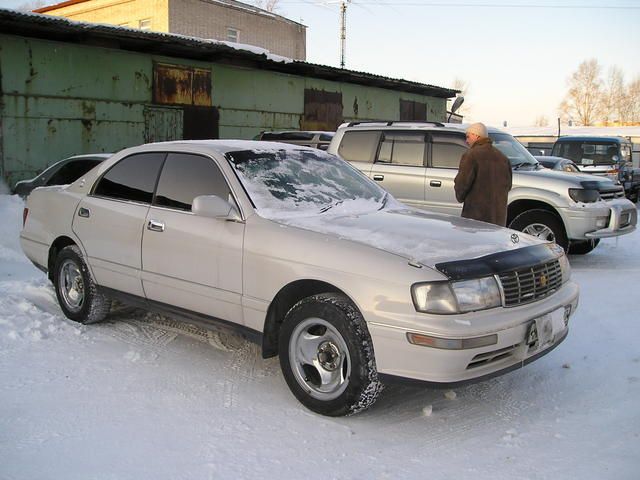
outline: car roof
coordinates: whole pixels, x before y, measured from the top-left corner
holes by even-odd
[[[624,137],[614,136],[560,136],[556,142],[583,142],[587,141],[604,142],[626,143],[630,143],[630,141]]]
[[[135,151],[142,150],[161,150],[174,149],[180,151],[192,151],[196,150],[204,152],[223,154],[239,151],[250,150],[262,150],[271,152],[280,150],[293,151],[298,151],[302,149],[317,153],[321,150],[313,148],[289,143],[252,140],[237,140],[228,139],[224,140],[183,140],[164,142],[159,142],[142,145],[138,147],[134,147]]]
[[[440,132],[447,132],[464,133],[470,124],[451,123],[410,121],[362,121],[360,122],[353,122],[343,123],[338,129],[386,130],[405,130],[409,129],[424,130]],[[487,126],[488,133],[499,134],[509,134],[495,127]]]
[[[109,158],[114,154],[111,153],[98,153],[94,154],[86,154],[76,155],[69,157],[63,160],[78,160],[82,159],[93,160],[105,160]]]

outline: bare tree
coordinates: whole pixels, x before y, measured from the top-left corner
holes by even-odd
[[[584,126],[590,126],[597,120],[601,110],[603,90],[602,80],[600,78],[601,72],[601,68],[596,59],[591,59],[582,62],[567,81],[567,85],[569,89],[565,98],[559,106],[562,116],[573,118],[580,124]]]
[[[629,122],[640,123],[640,76],[638,76],[627,86],[627,95]]]
[[[607,78],[603,98],[602,118],[606,125],[611,122],[622,122],[626,121],[627,113],[627,103],[624,78],[622,70],[616,66],[610,68]]]
[[[269,12],[277,12],[279,8],[279,0],[254,0],[254,4],[259,8],[260,8]]]
[[[54,3],[56,3],[52,1],[40,0],[31,0],[23,3],[15,9],[24,12],[29,12],[38,8],[45,6],[45,5]]]
[[[535,122],[535,126],[541,127],[545,127],[549,126],[549,122],[548,118],[544,115],[539,115],[541,116],[536,117]]]

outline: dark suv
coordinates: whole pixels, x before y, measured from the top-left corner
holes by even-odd
[[[638,202],[638,193],[640,189],[640,169],[633,169],[631,158],[633,145],[629,140],[623,137],[564,136],[558,139],[553,146],[552,155],[573,160],[578,166],[581,172],[603,176],[607,176],[619,182],[623,185],[627,198],[634,202]]]

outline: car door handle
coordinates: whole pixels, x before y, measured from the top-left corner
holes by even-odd
[[[165,228],[165,224],[163,222],[159,222],[154,220],[149,220],[147,227],[147,229],[152,231],[159,232],[163,232]]]
[[[430,182],[430,186],[435,187],[440,187],[442,185],[441,181],[435,180],[431,180]]]
[[[78,211],[78,216],[85,218],[89,218],[91,214],[90,209],[84,207],[80,207]]]
[[[384,175],[377,174],[373,176],[373,180],[376,181],[383,181],[384,179]]]

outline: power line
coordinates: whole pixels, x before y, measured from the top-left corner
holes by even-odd
[[[583,9],[628,10],[640,10],[640,6],[608,5],[590,5],[584,4],[580,5],[572,4],[515,4],[511,3],[507,4],[497,3],[458,3],[399,1],[379,1],[375,2],[363,0],[352,0],[353,5],[384,6],[426,7],[447,8],[502,8],[525,9]],[[281,4],[296,5],[323,6],[327,6],[326,2],[323,4],[316,1],[282,0]]]

